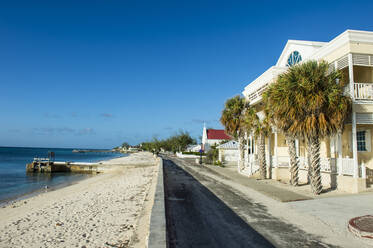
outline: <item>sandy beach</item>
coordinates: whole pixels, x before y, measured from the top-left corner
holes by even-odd
[[[37,195],[30,198],[12,203],[0,209],[0,247],[130,247],[144,247],[147,239],[151,206],[154,198],[154,192],[157,179],[158,164],[152,153],[133,153],[130,156],[104,161],[104,165],[108,170],[104,173],[63,188]]]

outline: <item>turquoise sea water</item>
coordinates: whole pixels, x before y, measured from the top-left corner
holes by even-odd
[[[0,202],[2,202],[34,192],[43,191],[45,187],[52,188],[70,184],[78,180],[93,176],[88,174],[62,173],[56,173],[52,174],[44,173],[26,173],[25,166],[32,161],[34,157],[48,157],[48,151],[52,151],[55,152],[55,161],[70,161],[74,162],[78,161],[83,162],[95,162],[123,156],[123,154],[110,152],[104,152],[72,153],[73,149],[51,148],[32,148],[10,147],[0,147]]]

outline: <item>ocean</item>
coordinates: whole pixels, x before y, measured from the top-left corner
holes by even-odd
[[[55,161],[90,162],[96,162],[104,160],[107,160],[118,157],[126,156],[125,154],[110,152],[98,152],[76,153],[71,152],[75,149],[53,148],[33,148],[11,147],[0,147],[0,203],[3,203],[13,199],[21,197],[33,193],[44,192],[47,185],[49,190],[71,184],[79,180],[94,176],[90,174],[60,173],[26,173],[25,167],[27,163],[32,162],[34,157],[48,157],[48,151],[53,151],[55,154]]]

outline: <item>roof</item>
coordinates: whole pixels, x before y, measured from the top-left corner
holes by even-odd
[[[231,141],[230,141],[221,145],[220,145],[216,148],[221,149],[238,149],[238,142],[233,140]]]
[[[287,59],[289,55],[292,51],[296,50],[300,52],[302,57],[302,61],[303,61],[320,48],[326,45],[328,43],[326,42],[307,41],[301,40],[288,40],[276,64],[277,67],[281,67],[286,66],[287,62]]]
[[[225,131],[226,130],[209,129],[207,129],[207,139],[208,139],[212,140],[210,139],[226,140],[230,140],[232,138],[226,134]]]

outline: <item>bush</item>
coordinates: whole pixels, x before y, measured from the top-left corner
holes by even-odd
[[[212,148],[211,150],[206,153],[206,163],[209,164],[214,164],[214,162],[218,160],[218,150],[216,148]]]
[[[196,155],[200,156],[201,154],[202,153],[196,152],[182,152],[182,154],[189,155]],[[205,156],[207,154],[203,153],[202,154],[202,156]]]
[[[224,167],[222,163],[222,162],[217,160],[217,161],[214,162],[214,165],[222,167]]]

